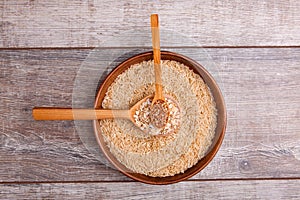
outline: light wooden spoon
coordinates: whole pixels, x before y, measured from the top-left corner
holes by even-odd
[[[139,109],[141,104],[151,97],[151,95],[144,98],[138,102],[128,110],[117,110],[95,109],[87,109],[67,108],[45,107],[37,107],[33,108],[32,115],[33,113],[33,118],[36,120],[88,120],[105,119],[120,118],[127,119],[131,121],[137,126],[139,127],[136,123],[134,119],[134,115],[138,109]]]
[[[151,24],[152,38],[153,58],[154,62],[155,82],[155,93],[154,98],[152,102],[152,107],[151,112],[154,113],[150,115],[156,115],[155,120],[151,121],[153,125],[157,127],[157,128],[161,128],[165,126],[166,119],[165,121],[165,119],[167,115],[163,109],[162,105],[164,104],[165,100],[165,98],[162,91],[161,64],[160,40],[159,29],[159,22],[158,15],[156,14],[152,14],[151,17]],[[154,109],[155,106],[158,109]]]
[[[140,129],[147,134],[155,135],[159,135],[161,130],[165,127],[156,127],[158,128],[153,127],[151,123],[147,127],[139,125],[135,119],[135,115],[140,108],[143,102],[146,102],[148,99],[153,98],[153,95],[149,95],[139,101],[133,106],[128,110],[117,110],[95,109],[77,109],[69,108],[47,107],[34,107],[32,112],[34,120],[88,120],[107,119],[120,118],[129,120],[136,126]],[[172,97],[166,96],[175,104],[178,109],[179,107],[176,101]]]

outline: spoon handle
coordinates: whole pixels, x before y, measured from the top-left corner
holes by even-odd
[[[91,109],[82,109],[62,108],[40,107],[35,107],[32,112],[33,114],[33,118],[36,120],[89,120],[102,119],[123,118],[128,119],[129,117],[129,110],[113,110]]]
[[[155,94],[153,102],[156,100],[161,99],[163,99],[162,90],[161,68],[160,64],[161,60],[160,44],[159,25],[158,14],[152,14],[151,17],[151,21],[152,41],[153,53],[154,63],[155,81],[155,85],[156,91],[155,89]]]

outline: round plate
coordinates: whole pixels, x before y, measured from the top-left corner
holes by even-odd
[[[182,63],[192,69],[195,73],[199,74],[210,89],[216,103],[217,111],[217,126],[215,131],[215,135],[212,143],[208,151],[204,157],[195,165],[188,169],[183,173],[172,176],[164,177],[152,177],[137,173],[132,172],[128,169],[116,159],[110,151],[105,142],[100,129],[100,125],[98,120],[93,121],[94,129],[96,138],[99,145],[102,151],[108,160],[120,171],[127,176],[135,180],[146,183],[151,184],[169,184],[178,182],[189,178],[196,174],[204,168],[213,158],[216,154],[222,142],[225,132],[227,119],[226,116],[226,110],[224,100],[221,92],[216,82],[206,69],[198,63],[191,59],[182,55],[176,53],[165,51],[161,51],[161,60],[173,60]],[[128,59],[117,66],[107,77],[100,87],[95,101],[94,108],[101,108],[102,102],[109,87],[117,77],[119,75],[129,68],[131,65],[139,63],[143,61],[153,60],[153,52],[145,52],[137,55]]]

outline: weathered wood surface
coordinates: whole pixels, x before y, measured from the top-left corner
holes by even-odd
[[[228,127],[223,144],[215,159],[200,173],[191,179],[229,179],[300,178],[300,78],[300,48],[212,48],[207,50],[219,69],[218,79],[223,81],[222,87],[224,94],[228,112]],[[72,106],[72,90],[77,70],[90,51],[86,50],[0,50],[0,87],[1,101],[0,108],[1,112],[0,119],[1,124],[0,133],[0,181],[5,183],[53,181],[117,181],[130,180],[122,174],[103,165],[91,154],[84,148],[75,130],[74,123],[65,121],[43,122],[32,121],[31,110],[34,106]],[[200,59],[197,50],[185,49],[170,49],[181,53],[190,54],[195,60]],[[210,72],[217,77],[216,68],[212,68]],[[107,57],[103,55],[102,61],[106,63]],[[77,185],[70,185],[70,191]],[[22,185],[25,189],[31,187]],[[243,187],[247,188],[247,182]],[[254,188],[255,184],[249,187]]]
[[[0,3],[0,180],[0,199],[159,199],[248,199],[300,199],[300,194],[300,56],[300,2],[296,0],[262,1],[135,1],[131,0],[77,1],[11,0]],[[75,128],[74,122],[61,121],[51,122],[36,122],[32,120],[31,109],[35,106],[63,106],[70,107],[72,103],[72,91],[77,71],[93,47],[123,47],[150,46],[150,13],[160,14],[162,46],[178,47],[174,51],[182,53],[202,62],[221,84],[228,111],[228,126],[223,144],[215,159],[202,171],[188,181],[168,186],[153,186],[137,183],[103,164],[84,147]],[[206,49],[219,68],[209,67],[195,46],[215,47]],[[110,65],[109,55],[102,55],[97,59]],[[166,28],[188,36],[180,37]],[[112,48],[109,53],[113,54],[117,49]],[[136,49],[125,49],[126,52]]]
[[[184,1],[139,1],[129,0],[113,1],[109,0],[95,1],[64,1],[56,0],[52,1],[18,0],[0,2],[1,17],[0,26],[0,47],[4,48],[15,47],[23,48],[34,47],[86,47],[97,46],[110,36],[119,34],[126,30],[139,29],[149,30],[149,17],[151,13],[160,13],[161,26],[188,35],[197,41],[200,45],[209,46],[300,46],[300,2],[296,0],[262,1],[258,0],[252,1],[196,1],[192,0]],[[132,41],[136,38],[134,34],[127,35],[128,41]]]
[[[299,187],[300,183],[300,180],[254,180],[250,181],[214,181],[194,182],[196,181],[183,182],[173,185],[154,186],[131,182],[117,183],[60,183],[24,184],[8,184],[0,185],[0,198],[7,199],[127,199],[163,199],[167,200],[180,199],[236,199],[268,199],[272,200],[277,199],[299,199],[300,193]]]

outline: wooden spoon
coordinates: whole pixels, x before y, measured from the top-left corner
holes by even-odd
[[[152,123],[142,127],[142,126],[138,124],[142,121],[135,121],[136,113],[140,112],[140,107],[141,109],[142,104],[148,100],[153,98],[153,95],[149,95],[144,98],[138,102],[128,110],[117,110],[95,109],[78,109],[68,108],[46,107],[34,107],[32,112],[34,120],[88,120],[107,119],[120,118],[129,120],[136,126],[140,129],[147,134],[154,135],[160,135],[164,127],[154,127]],[[167,95],[166,97],[174,103],[176,107],[180,110],[177,101],[172,97]]]
[[[36,120],[87,120],[106,119],[119,118],[128,119],[137,126],[136,121],[135,123],[134,116],[135,112],[139,109],[141,104],[151,97],[151,95],[147,96],[138,102],[128,110],[117,110],[95,109],[87,109],[67,108],[45,107],[35,107],[32,112],[33,114],[33,118]]]
[[[167,114],[162,108],[163,103],[164,105],[165,99],[162,90],[162,84],[161,73],[162,75],[161,68],[161,60],[160,45],[159,24],[158,15],[156,14],[152,14],[151,17],[151,22],[152,40],[153,56],[154,62],[155,82],[155,93],[154,98],[152,102],[152,108],[157,107],[158,109],[152,109],[153,113],[153,114],[150,115],[156,115],[156,120],[151,121],[153,125],[157,127],[157,128],[161,128],[165,126],[165,116],[167,116]]]
[[[161,61],[160,44],[159,25],[158,14],[152,14],[151,17],[151,22],[152,40],[153,56],[154,60],[154,64],[155,80],[155,93],[153,101],[152,100],[152,105],[158,100],[162,100],[164,101],[165,99],[162,93],[162,88],[161,69],[160,63]]]

